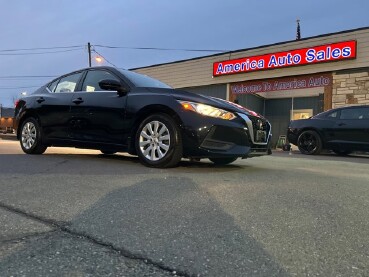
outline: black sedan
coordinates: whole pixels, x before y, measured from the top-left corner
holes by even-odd
[[[271,126],[265,118],[236,104],[220,99],[173,89],[167,85],[150,77],[126,70],[121,70],[110,67],[96,67],[83,69],[62,76],[41,87],[32,94],[19,100],[16,106],[16,118],[17,136],[24,152],[28,154],[42,154],[49,146],[67,146],[99,150],[105,154],[113,154],[117,152],[126,152],[138,156],[143,164],[153,167],[171,167],[177,165],[181,158],[199,159],[208,158],[216,164],[229,164],[239,157],[244,158],[270,154]]]
[[[369,151],[369,106],[356,106],[344,107],[330,110],[317,115],[309,119],[291,121],[287,133],[287,137],[290,143],[297,145],[300,151],[304,154],[319,154],[322,149],[332,150],[337,154],[342,155],[346,155],[354,151],[361,151],[365,152]]]

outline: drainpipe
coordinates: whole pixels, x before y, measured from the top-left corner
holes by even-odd
[[[291,101],[292,99],[291,112],[291,116],[290,120],[293,120],[294,108],[294,99],[292,96]]]

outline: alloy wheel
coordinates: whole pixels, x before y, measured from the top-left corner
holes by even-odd
[[[151,161],[157,161],[165,157],[169,150],[171,141],[170,140],[170,135],[168,127],[163,123],[159,121],[151,121],[143,127],[139,137],[139,147],[142,154],[145,158]]]
[[[27,150],[31,149],[35,144],[37,136],[37,132],[36,127],[32,122],[27,122],[23,127],[21,135],[21,139],[23,147]]]

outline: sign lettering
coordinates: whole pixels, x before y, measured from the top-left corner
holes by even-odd
[[[356,58],[356,40],[347,41],[312,47],[262,55],[254,56],[231,60],[216,62],[213,65],[213,77],[232,74],[252,72],[254,71],[281,68],[292,66],[321,63],[322,62],[329,62]]]
[[[233,94],[252,94],[265,92],[282,91],[287,90],[302,89],[327,86],[332,84],[332,76],[329,74],[318,74],[320,75],[301,76],[295,77],[291,77],[275,79],[251,81],[231,84],[230,89]]]

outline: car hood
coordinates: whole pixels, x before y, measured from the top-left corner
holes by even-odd
[[[182,100],[210,105],[214,107],[220,108],[228,111],[241,113],[253,116],[257,116],[263,118],[263,116],[255,112],[235,103],[222,99],[214,97],[202,95],[203,94],[192,93],[184,90],[172,89],[167,89],[149,88],[150,91],[157,92],[167,93],[171,95],[178,100]]]

